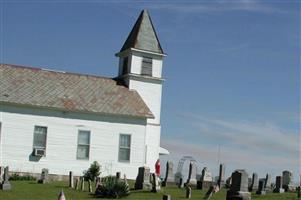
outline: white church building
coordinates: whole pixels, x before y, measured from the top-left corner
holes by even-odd
[[[161,128],[160,121],[162,86],[162,62],[165,55],[162,49],[148,12],[143,10],[128,37],[121,49],[116,55],[119,59],[119,72],[116,78],[106,78],[92,75],[80,74],[6,64],[0,64],[0,166],[9,166],[11,172],[41,173],[42,168],[48,168],[51,175],[67,175],[71,170],[76,175],[82,175],[84,170],[88,168],[93,161],[98,161],[102,167],[102,175],[116,174],[117,170],[131,179],[136,178],[139,166],[148,166],[154,172],[154,165],[160,154],[167,154],[168,151],[160,147],[160,140]]]

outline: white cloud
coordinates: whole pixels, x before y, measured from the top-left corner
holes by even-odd
[[[180,116],[185,118],[198,133],[193,136],[189,135],[185,138],[180,140],[176,139],[162,139],[162,145],[171,152],[170,156],[166,157],[166,160],[170,159],[177,163],[181,156],[188,155],[195,157],[203,167],[208,166],[215,171],[217,175],[218,151],[218,145],[221,144],[221,149],[220,160],[228,165],[228,174],[235,169],[242,168],[249,170],[249,173],[258,172],[262,176],[266,173],[271,173],[275,176],[280,174],[284,170],[291,170],[296,174],[300,174],[300,154],[301,150],[299,133],[293,133],[281,128],[277,124],[270,122],[261,122],[242,120],[233,120],[215,119],[193,114],[185,114]]]
[[[218,1],[195,2],[190,2],[180,3],[182,2],[167,3],[163,2],[163,3],[148,5],[148,8],[155,9],[172,10],[172,11],[188,13],[208,13],[208,12],[212,13],[226,11],[239,11],[256,12],[269,14],[276,13],[288,13],[284,10],[282,10],[276,7],[271,4],[266,4],[262,2],[254,0],[240,0],[232,1],[220,0],[216,0]]]

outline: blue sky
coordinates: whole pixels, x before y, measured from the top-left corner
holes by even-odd
[[[162,112],[162,139],[161,144],[172,153],[168,156],[162,157],[162,161],[173,160],[176,165],[182,155],[192,155],[197,159],[199,170],[206,166],[217,176],[217,150],[219,145],[221,150],[220,160],[226,164],[227,176],[236,168],[246,168],[249,173],[256,172],[262,177],[268,172],[275,176],[286,169],[294,172],[297,182],[300,172],[300,54],[301,35],[300,30],[300,2],[296,0],[282,1],[278,0],[272,1],[240,0],[234,1],[170,1],[163,2],[155,1],[72,1],[12,0],[8,1],[0,0],[1,9],[0,62],[112,77],[117,75],[117,58],[113,55],[119,51],[141,10],[145,8],[149,10],[163,49],[168,55],[164,61],[163,75],[166,80],[163,89]]]

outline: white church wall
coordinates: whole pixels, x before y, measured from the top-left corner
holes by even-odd
[[[146,144],[146,159],[147,167],[148,165],[153,173],[155,170],[155,165],[156,161],[159,157],[160,136],[161,130],[161,126],[159,125],[149,124],[147,125]]]
[[[152,119],[148,119],[148,123],[160,124],[161,105],[162,89],[162,84],[151,80],[143,80],[145,81],[134,80],[133,77],[130,81],[130,83],[129,88],[137,91],[144,101],[156,118]]]
[[[118,171],[126,174],[128,178],[135,179],[138,171],[138,167],[143,166],[145,159],[145,143],[146,119],[138,118],[127,118],[112,116],[100,116],[88,114],[63,113],[59,111],[44,110],[7,106],[1,105],[0,109],[2,126],[2,131],[1,138],[2,148],[0,164],[5,166],[8,165],[11,171],[24,172],[40,173],[42,168],[48,168],[51,174],[56,174],[67,175],[71,169],[75,175],[82,175],[83,170],[87,169],[93,161],[97,161],[102,165],[103,171],[103,175],[114,174]],[[33,148],[34,125],[47,127],[47,137],[46,156],[38,160],[31,156]],[[78,130],[89,130],[91,135],[90,141],[90,153],[89,160],[77,160],[77,148]],[[131,147],[130,162],[118,162],[119,138],[119,133],[131,134]]]

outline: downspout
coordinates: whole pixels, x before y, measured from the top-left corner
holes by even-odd
[[[147,161],[147,147],[146,143],[147,131],[147,125],[148,123],[147,122],[148,118],[146,118],[145,132],[144,137],[144,167],[146,165]]]
[[[2,159],[2,126],[3,118],[3,114],[4,113],[0,112],[0,166],[4,165],[3,164]]]

